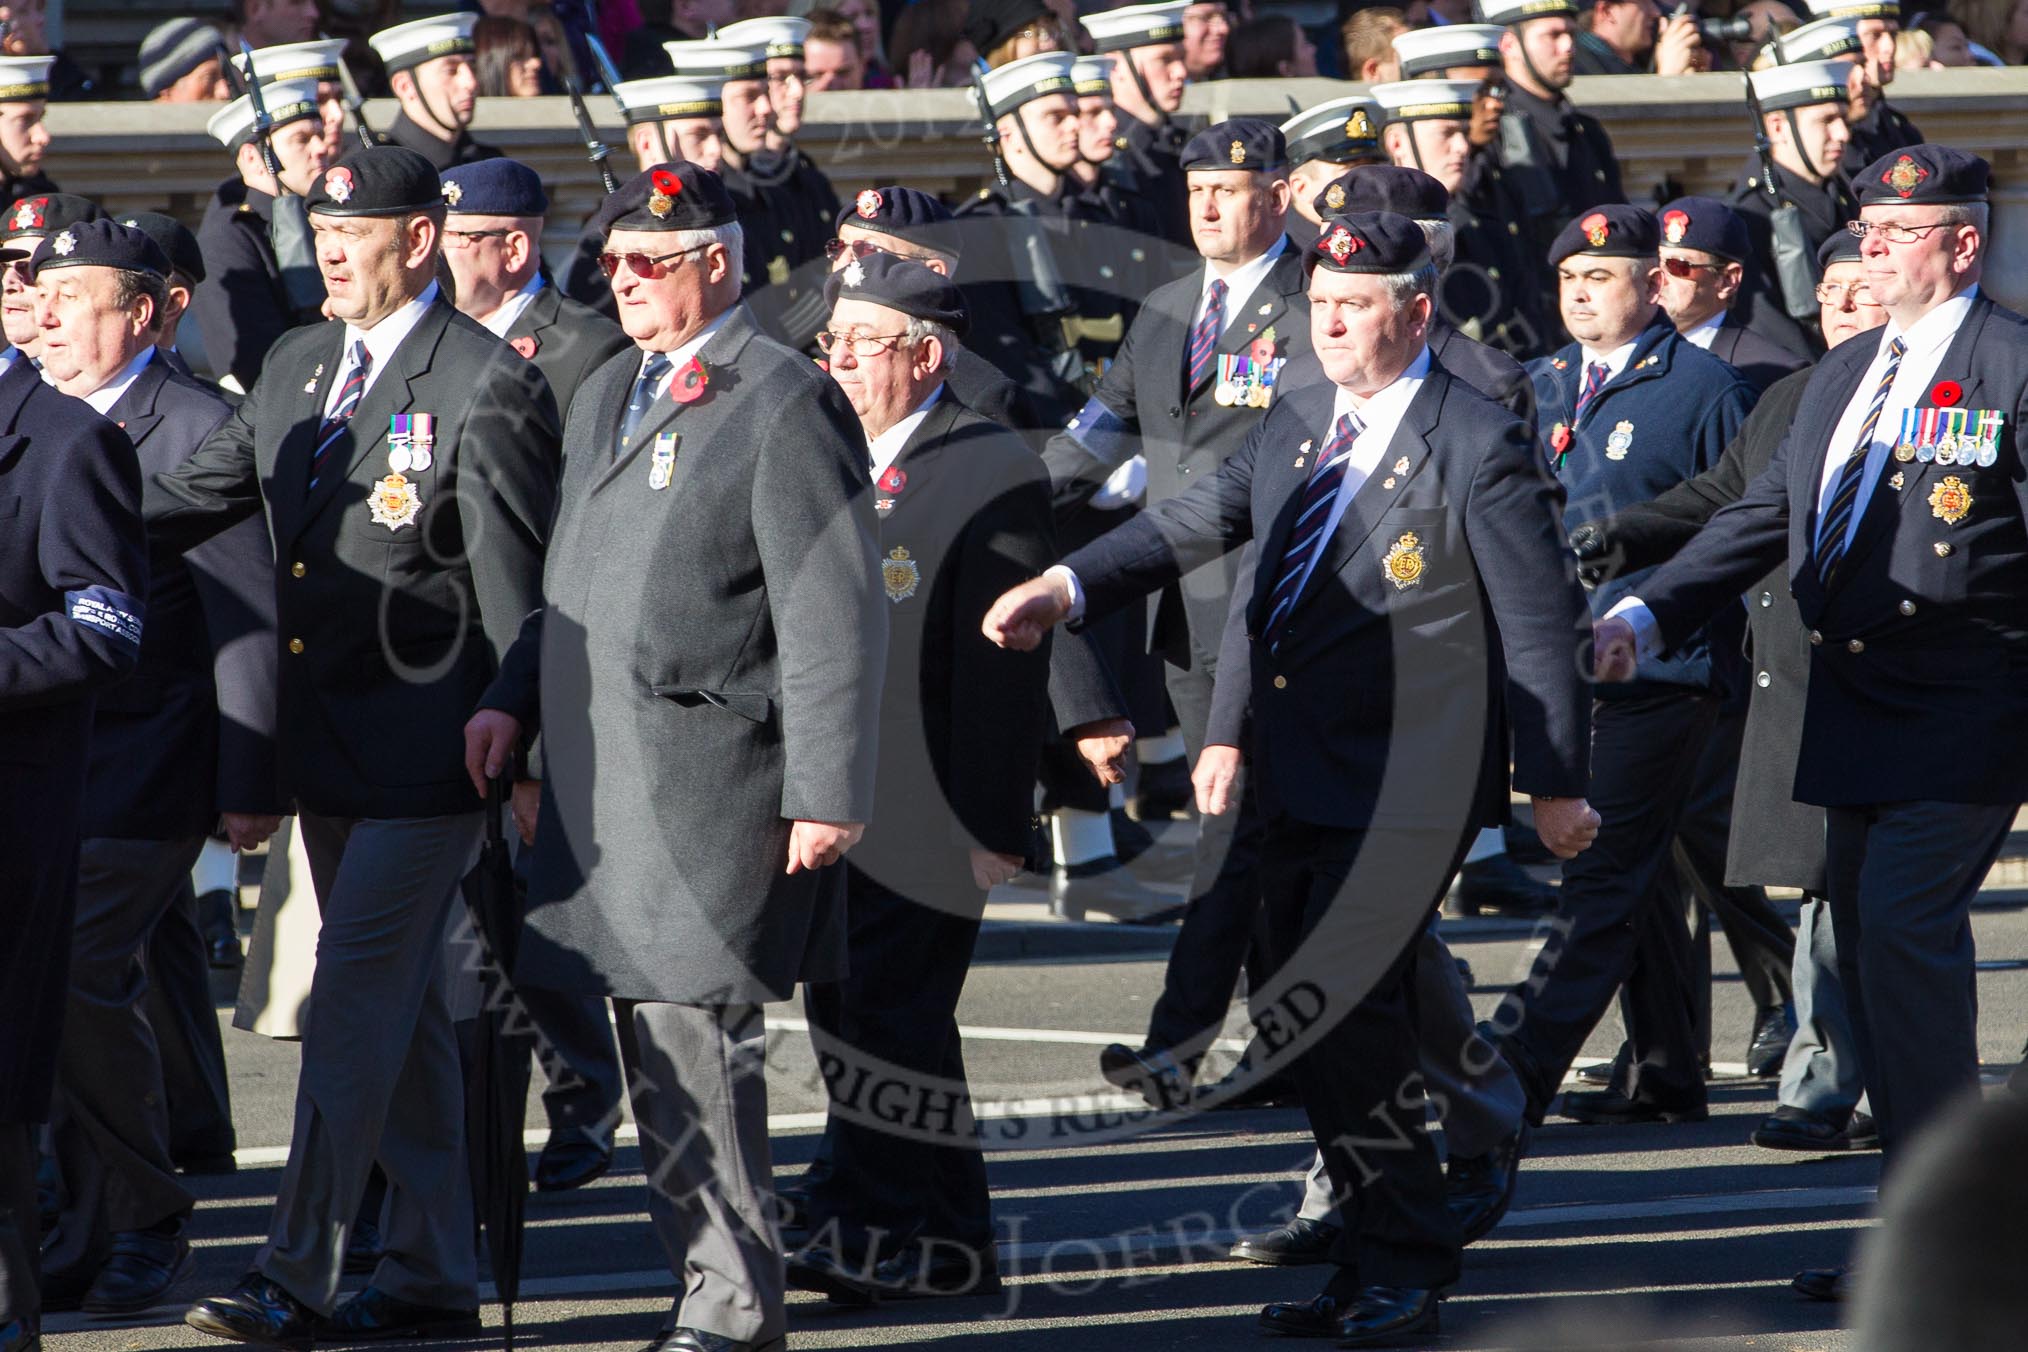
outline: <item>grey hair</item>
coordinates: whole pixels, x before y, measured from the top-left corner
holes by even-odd
[[[1943,222],[1952,225],[1970,225],[1979,231],[1982,238],[1989,238],[1990,207],[1984,202],[1946,204],[1940,207]]]
[[[730,273],[736,276],[744,276],[743,231],[737,221],[714,227],[677,230],[672,232],[671,246],[673,251],[684,251],[700,249],[709,244],[718,244],[723,246],[728,256]]]
[[[1448,220],[1417,217],[1416,222],[1423,232],[1433,265],[1440,276],[1448,271],[1455,260],[1455,241],[1453,228]]]
[[[1382,280],[1388,291],[1391,304],[1396,311],[1403,309],[1419,294],[1434,298],[1438,283],[1438,271],[1433,262],[1427,262],[1414,270],[1383,275]]]
[[[954,367],[958,349],[958,340],[955,331],[940,323],[911,316],[907,319],[904,338],[911,348],[918,346],[924,339],[935,338],[941,344],[942,360],[937,370],[947,372]]]

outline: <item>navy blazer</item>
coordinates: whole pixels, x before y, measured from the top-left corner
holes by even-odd
[[[1831,807],[1928,800],[1998,804],[2028,800],[2028,480],[2017,438],[2028,409],[2028,321],[1980,296],[1951,342],[1922,405],[1932,408],[1937,385],[1959,384],[1958,409],[1999,409],[2005,417],[1996,465],[1986,468],[1889,461],[1865,507],[1852,544],[1830,584],[1822,582],[1815,544],[1816,507],[1832,434],[1886,333],[1841,344],[1816,365],[1789,433],[1766,470],[1677,556],[1639,587],[1666,646],[1677,644],[1763,572],[1787,560],[1792,591],[1814,647],[1795,790],[1797,800]],[[1946,518],[1964,493],[1969,507],[1955,524]]]
[[[1505,810],[1510,720],[1514,787],[1533,795],[1580,796],[1588,782],[1590,696],[1576,663],[1589,621],[1561,521],[1562,489],[1545,470],[1531,429],[1434,363],[1375,471],[1357,491],[1272,651],[1258,641],[1275,569],[1261,569],[1235,600],[1207,741],[1241,746],[1246,707],[1253,707],[1250,746],[1262,809],[1328,828],[1441,828],[1496,820]],[[1328,433],[1336,390],[1326,382],[1284,396],[1217,473],[1065,559],[1084,585],[1090,619],[1257,537],[1263,558],[1281,558],[1317,445]]]

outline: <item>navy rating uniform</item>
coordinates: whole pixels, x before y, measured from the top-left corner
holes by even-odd
[[[1157,109],[1158,121],[1148,122],[1121,109],[1110,173],[1119,191],[1152,203],[1151,219],[1172,244],[1184,249],[1191,246],[1188,218],[1188,192],[1180,158],[1190,135],[1159,108],[1144,75],[1133,65],[1133,49],[1181,42],[1187,0],[1159,0],[1083,16],[1079,21],[1091,39],[1093,55],[1113,55],[1117,71],[1137,86],[1148,107]]]
[[[1828,809],[1827,872],[1833,919],[1862,1070],[1890,1160],[1952,1099],[1976,1089],[1978,1061],[1969,907],[2028,792],[2028,694],[2017,674],[2028,657],[2028,502],[2017,430],[2028,413],[2028,321],[1985,298],[1962,272],[1953,293],[1912,323],[1842,344],[1816,365],[1789,434],[1764,473],[1675,558],[1636,589],[1635,627],[1667,651],[1783,557],[1812,652],[1794,797]],[[1983,159],[1929,144],[1890,154],[1860,175],[1861,207],[1985,202],[1989,171]]]
[[[1418,341],[1398,379],[1363,403],[1385,419],[1334,496],[1344,497],[1287,609],[1277,595],[1311,477],[1353,400],[1328,382],[1288,391],[1215,472],[1065,560],[1089,618],[1255,540],[1262,561],[1249,590],[1234,597],[1222,670],[1245,669],[1245,681],[1221,682],[1208,736],[1250,752],[1250,779],[1266,824],[1261,885],[1281,981],[1301,964],[1329,1003],[1331,1030],[1295,1059],[1295,1077],[1347,1224],[1330,1254],[1339,1272],[1317,1303],[1268,1307],[1269,1326],[1333,1335],[1368,1299],[1411,1321],[1428,1318],[1437,1291],[1457,1278],[1459,1237],[1430,1140],[1419,1129],[1355,1159],[1350,1143],[1375,1130],[1376,1105],[1396,1105],[1421,1126],[1419,1079],[1418,1041],[1407,995],[1419,934],[1472,835],[1506,811],[1511,729],[1514,788],[1541,796],[1580,797],[1587,779],[1587,699],[1569,656],[1586,614],[1560,525],[1561,489],[1541,464],[1531,430],[1432,363]],[[1403,217],[1374,213],[1333,220],[1311,255],[1319,267],[1386,273],[1427,265],[1421,230]],[[1503,712],[1510,685],[1533,710],[1508,727]],[[1352,952],[1367,953],[1371,985],[1351,990]]]
[[[0,912],[0,1084],[0,1342],[13,1337],[32,1347],[39,1317],[35,1254],[39,1245],[35,1126],[48,1118],[64,1010],[94,695],[134,669],[145,630],[146,554],[139,513],[140,475],[131,442],[113,423],[42,382],[32,364],[10,348],[0,355],[0,659],[0,888],[8,900]],[[25,256],[9,249],[0,260]]]
[[[458,125],[450,108],[433,105],[420,86],[420,67],[453,56],[473,57],[477,54],[473,34],[479,16],[475,13],[458,13],[411,21],[373,34],[368,41],[381,60],[388,78],[407,70],[418,80],[417,93],[428,117],[443,130],[453,132],[449,139],[415,121],[404,108],[377,139],[382,143],[399,146],[419,154],[440,172],[453,166],[499,157],[503,152],[475,140],[466,128]]]
[[[1781,62],[1785,64],[1814,60],[1866,60],[1856,31],[1861,20],[1879,19],[1898,24],[1901,16],[1898,0],[1809,0],[1810,20],[1779,38]],[[1868,89],[1866,114],[1850,123],[1851,136],[1840,164],[1845,176],[1856,177],[1866,166],[1892,151],[1923,143],[1925,138],[1910,119],[1887,100],[1885,88],[1876,85]]]
[[[1636,931],[1653,924],[1688,944],[1670,854],[1683,798],[1692,782],[1703,740],[1717,714],[1718,665],[1709,636],[1693,635],[1667,660],[1644,663],[1636,683],[1602,691],[1594,715],[1591,801],[1605,822],[1591,849],[1566,863],[1556,910],[1566,936],[1537,959],[1535,977],[1509,994],[1495,1025],[1505,1034],[1501,1046],[1528,1089],[1530,1118],[1538,1122],[1571,1063],[1633,966]],[[1571,526],[1640,503],[1712,466],[1735,435],[1750,405],[1750,390],[1737,372],[1684,341],[1655,306],[1649,325],[1618,353],[1590,353],[1576,342],[1530,365],[1537,391],[1537,432],[1569,494],[1565,521]],[[1633,1076],[1624,1096],[1681,1113],[1703,1112],[1704,1087],[1686,982],[1663,979],[1641,987],[1653,999],[1628,1010]],[[1574,221],[1549,255],[1552,264],[1582,269],[1588,259],[1652,260],[1659,243],[1658,223],[1644,210],[1603,207]],[[1598,615],[1641,580],[1635,574],[1615,579],[1589,594]],[[1603,373],[1618,367],[1578,409],[1591,366]]]

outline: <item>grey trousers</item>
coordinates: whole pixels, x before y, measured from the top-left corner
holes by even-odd
[[[1838,969],[1838,952],[1827,899],[1806,893],[1800,907],[1791,977],[1797,1028],[1787,1052],[1779,1089],[1779,1104],[1841,1122],[1860,1109],[1863,1088],[1845,995]]]
[[[1444,1129],[1446,1153],[1452,1159],[1473,1158],[1487,1153],[1521,1124],[1526,1108],[1525,1090],[1507,1062],[1478,1034],[1469,998],[1454,957],[1432,924],[1421,936],[1415,971],[1418,1042],[1426,1096]],[[1335,1221],[1336,1204],[1320,1151],[1307,1172],[1300,1216],[1313,1221]]]
[[[446,917],[480,844],[482,813],[396,820],[336,819],[305,813],[298,817],[322,917],[302,1052],[291,1151],[279,1188],[269,1238],[255,1266],[306,1304],[328,1315],[335,1302],[348,1235],[370,1172],[377,1161],[389,1181],[383,1228],[385,1251],[371,1284],[398,1299],[439,1306],[473,1308],[478,1305],[471,1191],[464,1152],[463,1084],[447,996],[444,944]]]
[[[761,1005],[704,1006],[615,1001],[621,1049],[649,1188],[649,1213],[680,1287],[668,1326],[698,1330],[741,1342],[779,1346],[786,1330],[784,1260],[776,1245],[766,1203],[773,1186],[767,1123],[764,1019]]]
[[[65,1197],[57,1228],[44,1248],[43,1265],[49,1273],[95,1270],[109,1254],[110,1235],[147,1228],[190,1211],[195,1200],[178,1180],[172,1160],[162,1060],[143,1002],[151,980],[144,959],[155,926],[185,890],[203,837],[170,840],[87,838],[81,841],[70,973],[51,1120],[52,1139]]]

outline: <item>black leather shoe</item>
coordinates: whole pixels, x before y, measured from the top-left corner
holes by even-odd
[[[295,1349],[310,1349],[322,1319],[285,1289],[256,1270],[247,1273],[230,1292],[198,1301],[185,1315],[185,1322],[198,1331],[231,1341]]]
[[[1522,918],[1538,917],[1554,909],[1557,889],[1530,876],[1509,855],[1501,854],[1463,865],[1445,898],[1446,914],[1469,917],[1485,913]]]
[[[1279,1072],[1257,1077],[1242,1062],[1220,1080],[1200,1091],[1200,1096],[1206,1099],[1205,1107],[1214,1110],[1299,1106],[1301,1098],[1291,1076]]]
[[[1786,1005],[1758,1011],[1745,1059],[1748,1074],[1760,1079],[1779,1079],[1788,1048],[1796,1030],[1792,1006]]]
[[[174,1235],[140,1231],[114,1234],[110,1255],[82,1301],[82,1307],[87,1313],[121,1315],[147,1310],[161,1301],[171,1288],[189,1272],[193,1263],[190,1246],[179,1225]]]
[[[355,1222],[343,1257],[342,1272],[346,1275],[371,1275],[376,1269],[384,1253],[384,1245],[376,1223],[361,1220]]]
[[[1140,882],[1124,869],[1116,855],[1073,865],[1056,865],[1051,870],[1050,901],[1052,914],[1067,920],[1103,919],[1126,924],[1167,924],[1179,919],[1185,906],[1180,894],[1152,888]]]
[[[1166,1050],[1137,1051],[1117,1042],[1102,1049],[1099,1060],[1102,1077],[1114,1086],[1140,1094],[1152,1107],[1159,1109],[1175,1108],[1189,1100],[1192,1090],[1193,1072],[1179,1062]]]
[[[236,927],[237,899],[231,892],[222,889],[208,892],[196,900],[196,908],[209,963],[212,968],[222,970],[236,969],[243,961],[243,953]]]
[[[787,1285],[792,1289],[819,1293],[835,1303],[853,1306],[871,1305],[880,1297],[874,1278],[876,1263],[867,1258],[849,1259],[824,1245],[810,1245],[788,1256],[786,1267]]]
[[[1230,1257],[1258,1264],[1280,1266],[1307,1266],[1328,1262],[1330,1249],[1340,1234],[1340,1227],[1332,1223],[1299,1217],[1283,1227],[1239,1241],[1230,1249]]]
[[[876,1266],[873,1284],[880,1298],[892,1300],[930,1299],[997,1295],[1003,1290],[994,1248],[976,1249],[940,1242],[933,1244],[916,1243]]]
[[[1464,1243],[1470,1244],[1493,1229],[1505,1215],[1511,1204],[1518,1177],[1518,1164],[1525,1154],[1529,1139],[1529,1128],[1524,1120],[1491,1150],[1477,1157],[1451,1159],[1448,1166],[1447,1205],[1460,1226]]]
[[[1845,1130],[1829,1119],[1802,1109],[1782,1104],[1756,1127],[1750,1137],[1751,1143],[1762,1148],[1815,1153],[1841,1151],[1851,1148],[1845,1143]]]
[[[1854,1112],[1845,1132],[1845,1149],[1852,1151],[1880,1150],[1881,1142],[1876,1121],[1870,1114]]]
[[[1338,1336],[1341,1308],[1338,1298],[1328,1294],[1322,1294],[1303,1302],[1273,1302],[1264,1307],[1257,1320],[1264,1329],[1290,1336],[1322,1338],[1334,1338]]]
[[[757,1343],[738,1340],[700,1330],[685,1328],[673,1328],[660,1331],[651,1341],[642,1348],[640,1352],[782,1352],[786,1345],[786,1339],[775,1339],[765,1343]]]
[[[1798,1272],[1792,1280],[1792,1288],[1807,1299],[1825,1302],[1840,1302],[1846,1299],[1850,1292],[1853,1275],[1850,1265],[1842,1265],[1830,1268],[1806,1269]]]
[[[1384,1346],[1406,1335],[1436,1333],[1439,1329],[1438,1290],[1371,1285],[1361,1291],[1339,1322],[1337,1330],[1337,1345],[1341,1347]]]
[[[612,1150],[581,1128],[562,1128],[552,1132],[539,1157],[533,1175],[535,1188],[540,1192],[560,1192],[582,1187],[606,1173],[612,1162]]]
[[[1701,1122],[1708,1118],[1708,1107],[1701,1103],[1677,1106],[1665,1105],[1643,1098],[1630,1099],[1617,1090],[1608,1089],[1597,1091],[1576,1091],[1564,1093],[1561,1114],[1574,1121],[1589,1125]]]
[[[39,1332],[25,1321],[14,1320],[0,1326],[0,1352],[40,1352],[41,1346]]]
[[[343,1343],[409,1339],[477,1336],[483,1328],[477,1308],[443,1307],[419,1304],[394,1297],[371,1284],[336,1309],[330,1319],[316,1330],[317,1341]]]

